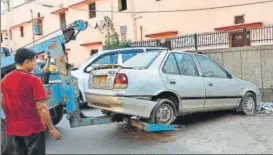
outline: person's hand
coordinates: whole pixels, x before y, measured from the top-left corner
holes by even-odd
[[[59,131],[55,128],[49,131],[49,132],[51,136],[54,140],[59,140],[61,137],[61,135]]]

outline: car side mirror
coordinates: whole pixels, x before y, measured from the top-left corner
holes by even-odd
[[[75,67],[75,65],[71,63],[68,63],[71,68]]]
[[[90,66],[86,68],[85,71],[85,72],[90,73],[92,71],[93,67]]]
[[[233,77],[231,74],[227,73],[227,77],[230,79],[234,78]]]

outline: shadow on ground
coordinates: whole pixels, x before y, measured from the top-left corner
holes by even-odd
[[[175,120],[174,124],[183,125],[193,125],[201,123],[204,123],[216,120],[232,115],[240,115],[239,113],[232,111],[216,111],[218,112],[213,112],[195,113],[186,115],[177,117],[176,122]]]
[[[183,127],[179,130],[175,131],[161,132],[148,132],[140,131],[140,132],[130,128],[124,128],[124,126],[120,125],[118,125],[117,132],[122,133],[122,138],[129,139],[133,139],[136,141],[146,142],[167,143],[175,141],[178,137],[180,133],[188,129],[193,128],[194,125],[202,124],[228,118],[228,116],[235,115],[242,115],[233,111],[220,111],[218,112],[212,112],[196,113],[182,116],[178,117],[174,123],[174,124],[182,126]]]

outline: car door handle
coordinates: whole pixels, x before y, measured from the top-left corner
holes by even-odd
[[[174,80],[170,80],[170,84],[176,84],[176,81]]]
[[[209,83],[208,86],[211,86],[209,87],[213,86],[213,83]]]

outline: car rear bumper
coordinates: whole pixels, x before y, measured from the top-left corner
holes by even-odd
[[[153,109],[157,103],[157,102],[146,100],[145,97],[141,98],[141,97],[136,98],[136,97],[120,95],[112,93],[106,93],[92,92],[88,90],[85,93],[88,103],[89,106],[96,108],[113,112],[127,115],[140,117],[143,118],[149,118]]]

